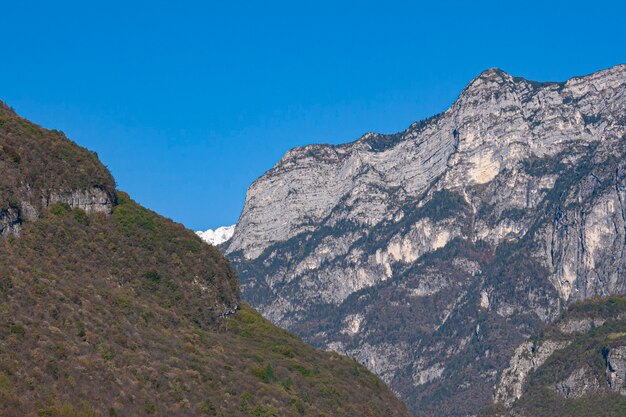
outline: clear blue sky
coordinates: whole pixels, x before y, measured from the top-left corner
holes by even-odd
[[[367,131],[394,132],[406,128],[410,123],[446,109],[469,80],[486,68],[499,67],[512,74],[542,81],[561,80],[626,62],[626,5],[620,1],[415,2],[324,1],[290,2],[116,1],[5,1],[0,8],[0,97],[24,116],[46,127],[63,130],[71,139],[97,152],[116,177],[119,185],[141,203],[196,230],[234,223],[240,214],[247,186],[279,160],[289,148],[310,143],[339,143],[354,140]]]

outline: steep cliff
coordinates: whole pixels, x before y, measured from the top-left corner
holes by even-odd
[[[115,190],[111,175],[93,153],[77,146],[61,134],[33,125],[4,106],[0,107],[0,201],[3,205],[0,244],[0,417],[177,416],[356,416],[409,416],[405,406],[367,368],[344,356],[314,349],[295,337],[273,326],[241,300],[237,276],[221,253],[184,227],[138,205],[125,193]]]
[[[447,111],[390,136],[370,133],[351,143],[337,146],[313,145],[289,151],[280,162],[250,186],[233,238],[223,247],[240,275],[244,296],[269,319],[317,346],[352,355],[380,375],[419,415],[473,415],[492,399],[498,381],[516,347],[544,323],[555,319],[569,302],[594,296],[626,292],[626,230],[626,64],[559,83],[540,83],[514,77],[498,69],[486,70],[471,82]]]

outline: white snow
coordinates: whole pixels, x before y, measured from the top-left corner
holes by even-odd
[[[205,231],[197,231],[196,233],[201,239],[210,244],[214,245],[218,245],[223,243],[229,240],[233,236],[235,225],[225,226],[220,227],[215,230],[209,229]]]

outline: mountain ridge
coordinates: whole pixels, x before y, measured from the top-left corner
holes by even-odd
[[[228,226],[222,226],[215,229],[216,230],[209,229],[205,231],[196,231],[196,234],[203,240],[212,245],[216,246],[224,243],[230,239],[234,233],[234,229],[235,225]]]
[[[573,77],[564,82],[559,83],[555,82],[541,83],[514,77],[498,69],[492,69],[484,71],[467,84],[459,96],[448,109],[442,113],[412,124],[404,131],[389,135],[373,133],[368,133],[353,142],[337,145],[318,144],[299,147],[289,150],[284,157],[262,176],[253,182],[248,192],[251,192],[259,181],[278,173],[294,164],[300,159],[305,159],[314,152],[323,162],[337,162],[351,150],[358,152],[360,145],[368,145],[368,140],[384,138],[401,139],[389,143],[394,147],[411,138],[411,134],[418,134],[422,127],[426,127],[446,114],[452,113],[473,95],[475,91],[482,93],[492,94],[495,90],[501,93],[500,88],[501,84],[496,80],[504,80],[507,86],[514,82],[525,84],[526,93],[534,94],[535,86],[540,85],[544,88],[549,87],[560,87],[569,83],[574,84],[579,81],[592,81],[597,78],[605,76],[610,77],[623,75],[626,70],[626,64],[621,64],[584,76]],[[243,250],[246,257],[245,242],[240,242],[236,232],[235,239],[227,249],[227,253]],[[247,210],[245,206],[238,224],[246,222]],[[252,196],[246,199],[247,204],[256,197]],[[260,251],[256,250],[253,254],[258,255]],[[336,197],[334,203],[338,203],[338,197]],[[250,228],[247,228],[247,233],[251,232]],[[451,147],[456,142],[451,142]],[[284,236],[280,239],[284,240]]]
[[[487,70],[472,80],[447,111],[393,135],[366,134],[357,141],[338,146],[312,145],[289,150],[281,161],[251,185],[234,236],[223,248],[240,275],[244,297],[274,323],[295,332],[312,344],[351,355],[375,371],[421,415],[467,415],[478,412],[491,398],[497,380],[516,347],[545,323],[557,317],[567,303],[598,295],[626,292],[624,243],[626,222],[625,194],[626,120],[626,65],[620,65],[588,75],[559,82],[540,83],[517,78],[498,70]],[[455,374],[461,365],[469,367],[466,375]]]

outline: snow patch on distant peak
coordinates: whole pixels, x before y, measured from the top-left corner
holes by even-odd
[[[197,231],[196,234],[204,241],[213,245],[218,245],[230,240],[234,233],[235,225],[225,226],[220,227],[215,230],[209,229],[205,231]]]

